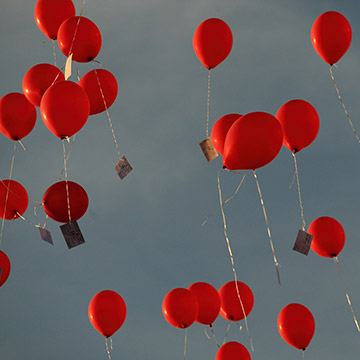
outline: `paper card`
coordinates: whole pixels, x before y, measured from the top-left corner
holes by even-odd
[[[115,166],[115,169],[121,180],[125,178],[133,169],[130,164],[127,160],[125,156],[123,156],[118,162]]]
[[[52,244],[50,245],[54,245],[53,242],[52,237],[50,231],[47,230],[43,228],[39,228],[40,233],[41,237],[42,240],[46,242]]]
[[[207,137],[209,138],[207,138],[199,143],[200,146],[208,162],[209,162],[218,157],[218,154],[212,143],[211,138]]]
[[[313,235],[301,230],[299,230],[298,233],[293,249],[294,250],[301,253],[305,255],[308,255],[310,249],[313,236]]]
[[[0,277],[1,279],[2,272],[2,268],[0,268]]]
[[[72,72],[72,58],[73,54],[70,54],[67,59],[66,61],[65,68],[65,80],[66,80],[71,76]]]
[[[76,220],[73,221],[60,226],[63,235],[67,245],[69,249],[70,249],[86,242],[85,241],[83,237],[79,227]]]

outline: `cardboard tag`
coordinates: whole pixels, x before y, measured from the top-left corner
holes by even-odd
[[[60,226],[63,235],[67,245],[69,249],[70,249],[86,242],[85,241],[83,237],[79,227],[76,220],[73,221]]]
[[[130,164],[127,160],[125,156],[123,156],[118,162],[115,166],[115,169],[117,173],[121,180],[125,178],[133,169]]]
[[[65,75],[65,80],[66,80],[71,76],[72,72],[72,58],[73,54],[70,54],[67,59],[66,61],[65,68],[65,72],[64,77]]]
[[[47,230],[43,228],[39,228],[40,233],[41,237],[42,240],[46,242],[52,244],[50,245],[54,245],[53,242],[52,237],[50,231]]]
[[[200,146],[208,162],[209,162],[218,157],[218,154],[216,150],[213,145],[210,137],[207,138],[199,143]]]
[[[301,230],[299,230],[298,233],[295,244],[294,245],[293,250],[301,253],[305,255],[308,255],[311,245],[312,239],[313,239],[313,235]]]
[[[0,280],[1,278],[2,272],[2,268],[0,268]]]

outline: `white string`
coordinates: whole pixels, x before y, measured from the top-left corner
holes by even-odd
[[[52,45],[53,53],[54,61],[54,65],[57,66],[56,55],[55,45],[55,41],[56,40],[52,39]]]
[[[185,329],[185,333],[184,346],[184,360],[186,360],[187,346],[187,329]]]
[[[302,360],[304,360],[304,354],[305,350],[303,348],[302,353]]]
[[[29,224],[37,228],[45,228],[40,225],[38,223],[37,225],[32,223],[32,222],[28,220],[22,215],[17,211],[16,210],[16,214],[23,220]]]
[[[70,154],[75,140],[76,138],[76,134],[74,134],[71,141],[69,148],[68,153],[66,157],[66,164],[69,159]],[[65,168],[63,167],[59,177],[59,181],[61,180],[64,174]],[[68,137],[67,140],[69,141]]]
[[[224,335],[224,337],[222,345],[224,345],[227,339],[227,337],[229,333],[231,325],[231,323],[229,320],[226,331]]]
[[[105,337],[105,344],[107,355],[108,355],[108,359],[111,360],[111,355],[110,350],[114,350],[112,348],[112,341],[110,338],[110,348],[109,350],[108,338]]]
[[[244,317],[245,325],[249,338],[252,352],[254,350],[252,337],[249,330],[247,319],[247,317],[243,304],[240,294],[238,286],[238,281],[233,254],[231,249],[230,242],[227,232],[227,227],[225,215],[223,207],[222,194],[220,182],[220,175],[221,167],[218,171],[217,179],[219,196],[220,207],[223,221],[224,235],[226,240],[227,246],[231,261],[231,264],[234,276],[236,290],[237,294],[241,307]]]
[[[82,4],[82,6],[78,19],[76,27],[74,33],[73,37],[68,54],[68,58],[72,53],[72,51],[75,40],[77,33],[78,29],[81,19],[84,9],[86,1],[87,0],[84,0]]]
[[[277,260],[273,243],[270,229],[266,211],[261,191],[259,182],[256,174],[256,170],[254,168],[253,173],[256,182],[259,195],[261,204],[262,207],[265,220],[270,244],[274,262],[275,266],[279,285],[281,285],[279,267],[280,265]]]
[[[305,231],[306,227],[306,225],[304,217],[304,213],[301,195],[301,191],[299,178],[297,162],[295,150],[294,152],[293,150],[292,155],[294,160],[295,172],[297,182],[298,196],[299,201],[300,211],[302,222],[302,231]]]
[[[26,149],[22,142],[19,140],[17,140],[17,141],[21,146],[24,151],[26,151]]]
[[[211,73],[209,68],[208,73],[208,77],[207,94],[207,106],[206,123],[206,138],[210,137],[209,136],[209,128],[210,110],[210,85],[211,77],[210,75]]]
[[[72,221],[70,207],[70,201],[69,192],[68,181],[67,166],[66,153],[64,141],[65,141],[63,138],[62,142],[64,159],[64,168],[63,166],[65,176],[66,190],[67,199],[68,215],[69,222],[71,222]]]
[[[350,309],[353,317],[354,322],[357,328],[358,332],[360,332],[360,328],[352,306],[350,298],[348,293],[346,289],[345,283],[342,274],[342,270],[338,259],[336,255],[335,257],[333,257],[335,264],[336,264],[340,280],[345,291],[345,295]]]

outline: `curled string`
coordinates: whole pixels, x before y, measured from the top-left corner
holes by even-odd
[[[227,232],[227,228],[226,219],[223,207],[222,194],[220,182],[220,175],[221,167],[218,171],[217,179],[219,196],[220,207],[223,221],[224,235],[226,240],[227,246],[231,261],[232,268],[234,276],[236,290],[237,294],[241,307],[242,311],[244,315],[244,319],[247,332],[249,337],[252,352],[254,350],[252,336],[251,336],[248,325],[246,313],[243,304],[240,294],[237,281],[238,281],[233,254],[231,249],[230,242]]]
[[[223,202],[223,206],[224,206],[234,198],[237,194],[241,187],[246,175],[246,172],[245,172],[242,178],[233,195],[228,198]],[[208,215],[200,226],[204,226],[207,222],[210,217],[214,215],[214,213],[209,215]],[[217,212],[220,211],[219,209]]]
[[[112,345],[112,339],[110,339],[110,346],[109,348],[108,338],[105,338],[105,344],[107,355],[109,360],[111,360],[111,355],[110,351],[112,351],[113,350]]]
[[[55,45],[55,40],[52,39],[52,45],[53,53],[54,61],[54,65],[57,66],[56,56]]]
[[[29,224],[37,228],[44,228],[41,225],[32,223],[32,222],[27,219],[17,211],[16,212],[15,211],[16,215]]]
[[[74,136],[72,138],[69,148],[68,153],[66,157],[66,164],[69,159],[73,144],[76,138],[76,134],[74,134]],[[60,180],[61,180],[64,174],[65,168],[64,166],[60,174],[59,179]],[[69,141],[68,137],[67,140]]]
[[[231,325],[231,323],[229,320],[226,331],[224,335],[224,337],[222,345],[224,345],[227,339],[227,337],[229,333]]]
[[[187,329],[185,329],[184,345],[184,360],[186,360],[187,346]]]
[[[274,262],[275,266],[279,285],[281,285],[279,268],[280,264],[278,262],[276,257],[273,243],[270,229],[266,211],[261,191],[259,182],[256,173],[255,169],[254,168],[253,173],[256,182],[259,195],[261,204],[262,207],[265,220],[270,244]]]
[[[64,140],[62,140],[63,151],[64,159],[64,168],[63,166],[64,171],[66,187],[67,203],[68,210],[68,214],[69,222],[71,222],[72,221],[70,207],[69,189],[68,184],[67,164],[66,156],[66,152],[65,147]]]
[[[208,76],[207,93],[207,105],[206,122],[206,138],[210,137],[209,136],[209,128],[210,110],[210,91],[211,77],[211,73],[209,68],[208,72]]]
[[[360,143],[360,139],[355,129],[349,114],[342,99],[341,95],[334,77],[332,69],[332,65],[330,65],[330,70],[331,78],[337,93],[339,99],[344,111],[349,123],[356,138],[359,143]]]
[[[295,173],[296,177],[298,194],[300,210],[302,222],[302,231],[305,231],[306,225],[304,217],[304,213],[301,195],[301,191],[299,178],[297,162],[295,150],[294,152],[293,150],[292,154],[294,161]]]
[[[2,219],[2,221],[0,233],[0,244],[1,246],[3,234],[5,221],[5,217],[8,199],[10,187],[10,183],[7,187],[7,190],[5,200],[4,209]],[[9,175],[9,180],[13,179],[12,178],[13,169],[14,165],[16,150],[16,142],[14,142],[13,154],[12,155],[10,170]],[[2,181],[3,185],[5,184]]]
[[[357,328],[358,332],[360,332],[360,328],[354,311],[352,305],[348,292],[346,289],[345,283],[342,274],[342,269],[341,267],[338,259],[336,255],[335,257],[333,257],[335,263],[338,271],[339,277],[341,281],[343,287],[345,291],[345,295],[350,309],[353,317],[354,322]]]

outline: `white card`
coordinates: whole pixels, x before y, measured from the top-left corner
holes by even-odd
[[[73,221],[60,226],[63,235],[67,245],[69,249],[70,249],[86,242],[85,241],[83,237],[79,227],[76,221],[76,220]]]
[[[53,242],[52,237],[50,231],[47,230],[43,228],[39,228],[40,233],[41,237],[42,240],[46,242],[52,244],[50,245],[54,245]]]
[[[67,59],[66,61],[65,68],[65,80],[66,80],[71,76],[72,72],[72,58],[73,54],[70,54]]]
[[[118,162],[115,166],[115,169],[121,180],[123,179],[133,170],[130,164],[127,160],[125,156],[123,156]]]
[[[298,233],[293,249],[294,250],[301,253],[305,255],[308,255],[310,249],[313,236],[313,235],[301,230],[299,230]]]
[[[209,137],[199,143],[200,146],[208,162],[209,162],[218,157],[218,154],[210,138]]]

